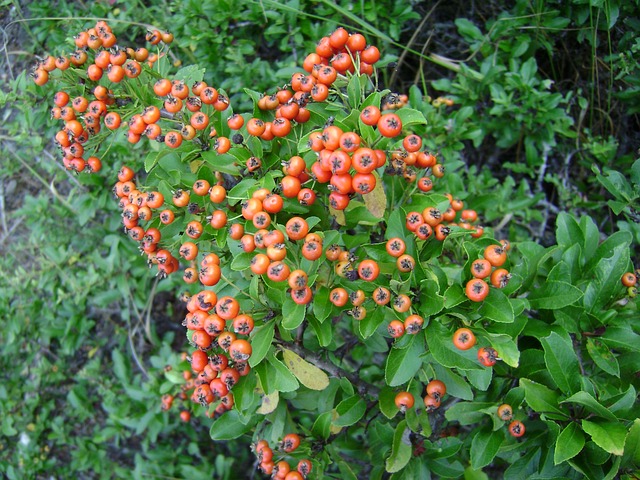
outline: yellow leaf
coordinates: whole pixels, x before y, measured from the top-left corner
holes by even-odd
[[[277,408],[279,401],[279,393],[277,390],[272,393],[268,395],[263,396],[261,405],[256,412],[259,414],[266,415],[272,412]]]
[[[190,168],[192,173],[197,173],[197,172],[200,167],[204,162],[201,160],[192,160],[194,161],[190,162]]]
[[[283,356],[284,362],[287,367],[298,379],[306,387],[313,390],[324,390],[329,384],[329,378],[325,372],[308,362],[298,355],[290,350],[283,349]]]
[[[382,218],[386,210],[387,203],[387,199],[383,184],[377,172],[374,171],[373,174],[376,179],[376,186],[372,191],[364,195],[363,194],[364,203],[371,214],[378,218]]]
[[[344,211],[335,209],[330,206],[329,207],[330,214],[334,216],[336,221],[339,225],[345,226],[346,224],[346,220],[345,216]]]
[[[336,410],[334,408],[332,411],[332,422],[330,426],[330,430],[331,434],[337,435],[338,434],[342,431],[343,427],[335,425],[333,421],[337,420],[339,416]]]

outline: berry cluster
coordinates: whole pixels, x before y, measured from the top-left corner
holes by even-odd
[[[56,57],[49,55],[36,64],[31,74],[34,81],[37,85],[47,84],[51,72],[58,70],[65,76],[75,75],[83,86],[100,81],[105,73],[108,82],[115,85],[125,80],[137,79],[142,72],[144,61],[150,69],[162,54],[150,53],[144,46],[134,49],[119,46],[110,26],[104,21],[98,21],[93,28],[80,32],[74,38],[77,50],[69,54]],[[119,112],[109,110],[120,108],[131,100],[128,96],[114,95],[114,91],[103,85],[97,85],[88,93],[85,87],[83,93],[72,98],[67,91],[62,90],[56,93],[53,99],[54,106],[51,111],[52,118],[64,121],[64,126],[55,136],[55,141],[62,150],[64,166],[70,170],[96,172],[102,168],[102,160],[94,154],[85,159],[85,144],[93,137],[97,137],[103,124],[109,130],[117,130],[121,124],[121,116]],[[167,44],[172,43],[173,37],[170,33],[162,33],[156,30],[147,34],[147,39],[152,45],[156,45],[161,41]],[[142,120],[133,116],[130,121],[129,137],[132,142],[139,138]],[[152,124],[151,118],[159,119],[160,111],[156,108],[146,112],[145,123]]]
[[[275,454],[282,452],[282,455],[289,455],[296,451],[300,445],[302,439],[297,433],[287,433],[279,444],[275,452],[270,446],[268,441],[263,439],[256,442],[252,449],[256,456],[259,467],[265,475],[270,475],[273,479],[288,480],[305,480],[312,470],[312,462],[306,458],[299,460],[294,470],[287,459],[283,459],[274,461]]]
[[[120,167],[113,190],[121,209],[124,229],[163,278],[180,271],[189,292],[184,324],[192,349],[188,357],[190,365],[180,397],[204,406],[209,416],[217,416],[234,407],[233,388],[243,376],[249,375],[253,325],[264,317],[279,318],[285,301],[312,308],[304,311],[315,315],[314,300],[328,305],[333,317],[369,321],[374,311],[391,343],[422,331],[430,319],[420,314],[423,298],[412,280],[424,266],[419,254],[432,244],[441,248],[450,234],[484,242],[482,258],[470,260],[472,279],[466,283],[466,296],[475,303],[484,301],[492,286],[501,290],[511,278],[505,266],[509,242],[492,240],[477,223],[479,215],[450,194],[434,194],[438,183],[446,174],[442,159],[428,149],[423,137],[410,129],[416,122],[404,96],[378,92],[375,65],[381,53],[360,34],[340,28],[320,41],[288,83],[270,93],[253,92],[255,107],[251,115],[234,112],[228,95],[199,79],[166,78],[153,68],[164,52],[119,48],[107,24],[99,21],[95,28],[80,34],[76,40],[79,50],[71,56],[72,69],[87,81],[82,88],[93,93],[73,98],[65,90],[56,93],[53,116],[66,122],[56,137],[68,169],[98,171],[102,163],[96,156],[83,160],[85,148],[98,148],[112,131],[124,131],[128,142],[156,141],[166,158],[179,153],[180,160],[166,171],[166,178],[153,175],[154,162],[144,164],[149,176],[141,175],[138,162]],[[274,463],[272,450],[264,439],[254,448],[263,472],[283,479],[306,478],[312,464],[302,459],[294,471],[285,459]],[[356,209],[367,210],[367,223],[380,225],[380,232],[367,247],[349,242],[350,233],[331,232],[347,224],[349,214]],[[429,413],[439,408],[447,386],[435,378],[427,384],[423,403]],[[249,278],[263,292],[275,289],[284,293],[277,301],[244,291],[225,277],[225,271],[246,282]],[[475,334],[466,326],[454,332],[454,345],[464,351],[476,345]],[[499,360],[497,351],[489,346],[478,349],[478,360],[490,367]],[[396,397],[396,404],[402,412],[414,406],[413,394],[403,390]],[[147,88],[144,96],[122,86],[120,82],[135,78]],[[297,448],[301,438],[289,433],[281,448],[287,455]],[[173,40],[171,35],[153,31],[146,38],[152,45]],[[383,211],[400,208],[393,234]],[[162,397],[162,409],[171,409],[174,398],[170,393]],[[387,193],[398,191],[402,200],[389,206]],[[233,296],[222,290],[231,285],[239,292]],[[189,422],[190,410],[182,410],[181,419]],[[337,120],[328,114],[338,111],[344,115]],[[43,73],[33,78],[40,83]]]

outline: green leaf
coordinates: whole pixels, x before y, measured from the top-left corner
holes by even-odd
[[[611,454],[623,456],[625,442],[627,434],[627,430],[624,425],[618,422],[606,422],[582,420],[582,426],[584,431],[591,436],[592,440],[600,447]]]
[[[602,405],[589,393],[585,391],[580,391],[559,403],[575,403],[584,406],[587,410],[595,415],[614,422],[618,421],[618,418],[606,408]]]
[[[486,410],[492,407],[496,408],[496,404],[492,402],[459,402],[448,408],[445,413],[445,418],[450,421],[456,421],[463,425],[469,425],[477,423],[483,420],[487,414]]]
[[[623,326],[621,327],[608,327],[602,337],[600,337],[603,342],[611,348],[636,352],[640,352],[640,336],[633,331],[630,326]]]
[[[617,232],[609,237],[596,251],[595,257],[598,261],[590,272],[590,276],[593,280],[588,285],[585,291],[584,298],[584,305],[588,312],[593,312],[605,306],[610,300],[616,296],[619,291],[620,278],[627,269],[630,261],[630,252],[629,250],[632,238],[630,232]],[[606,243],[608,248],[601,249]]]
[[[411,458],[412,454],[412,446],[410,438],[411,431],[407,426],[406,420],[402,420],[396,428],[393,441],[391,455],[387,458],[385,466],[387,472],[392,473],[400,471],[407,465]]]
[[[329,384],[329,378],[325,372],[305,360],[293,351],[286,349],[282,349],[284,362],[287,367],[297,378],[304,386],[312,390],[316,390],[320,391],[325,389]]]
[[[604,345],[601,341],[588,337],[586,346],[589,354],[596,365],[604,371],[619,378],[620,376],[620,368],[617,359],[608,347]]]
[[[396,114],[400,117],[402,124],[403,128],[413,125],[423,125],[427,123],[423,113],[418,110],[413,109],[405,107],[396,111]]]
[[[319,415],[318,416],[311,429],[314,436],[326,439],[331,435],[331,429],[332,413],[331,411],[325,412]]]
[[[388,308],[380,307],[376,306],[372,312],[368,312],[365,318],[358,322],[358,328],[363,338],[366,339],[372,336],[385,321],[387,317],[389,309]]]
[[[464,480],[489,480],[489,478],[487,474],[480,470],[480,471],[474,469],[470,466],[468,466],[464,471]]]
[[[174,384],[184,384],[185,380],[183,376],[181,371],[174,369],[173,369],[169,371],[165,371],[164,374],[165,378],[170,382]]]
[[[364,415],[366,411],[366,402],[361,396],[356,394],[341,401],[336,407],[337,418],[333,420],[333,424],[340,427],[344,427],[352,425],[359,421]]]
[[[584,446],[585,440],[582,430],[578,424],[574,422],[572,422],[561,432],[556,441],[554,456],[554,464],[557,465],[566,461],[567,460],[572,458],[580,452]]]
[[[347,85],[347,92],[349,104],[353,109],[358,109],[361,102],[362,92],[362,86],[360,82],[362,76],[358,75],[353,75],[350,79]]]
[[[508,365],[515,368],[519,366],[520,353],[514,340],[509,335],[488,333],[488,337],[492,347],[498,351],[501,359]]]
[[[239,413],[235,410],[230,410],[213,422],[210,429],[210,436],[212,440],[217,441],[230,440],[235,439],[252,429],[258,417],[253,417],[247,424],[243,423]]]
[[[332,309],[332,305],[329,300],[330,289],[323,285],[317,289],[315,294],[313,304],[313,308],[314,314],[318,321],[322,323],[331,313]]]
[[[299,383],[295,377],[280,360],[276,359],[272,353],[266,356],[268,362],[263,362],[255,367],[256,372],[260,380],[260,383],[265,394],[270,394],[275,391],[285,392],[296,391],[299,387]]]
[[[478,312],[486,318],[486,319],[501,323],[512,323],[514,320],[514,311],[509,299],[502,291],[501,289],[493,288],[483,302]]]
[[[444,300],[445,298],[444,307],[450,309],[463,302],[467,300],[467,298],[461,285],[455,283],[448,287],[444,294]]]
[[[554,331],[549,336],[541,339],[545,354],[544,357],[549,373],[554,380],[559,389],[566,394],[575,392],[580,390],[580,376],[581,376],[578,359],[571,344]]]
[[[245,178],[236,185],[228,192],[227,196],[227,200],[230,205],[233,205],[241,201],[235,199],[249,198],[248,191],[258,184],[256,179],[250,178]],[[207,152],[203,152],[203,155]],[[213,168],[216,168],[215,164]]]
[[[241,272],[245,271],[249,268],[251,264],[251,260],[254,258],[255,254],[253,253],[244,252],[239,254],[234,257],[231,263],[231,269],[236,272]]]
[[[458,368],[462,370],[479,370],[484,368],[478,363],[476,354],[473,349],[465,351],[458,350],[453,344],[452,339],[452,334],[438,321],[431,321],[425,330],[425,333],[429,349],[435,360],[443,366],[450,368]]]
[[[446,368],[437,363],[426,360],[434,369],[436,375],[435,376],[446,384],[447,388],[447,394],[463,400],[473,400],[473,393],[468,381],[461,376],[456,374],[450,368]]]
[[[481,391],[486,391],[491,383],[493,375],[493,368],[485,368],[481,370],[469,370],[465,372],[467,378],[472,386],[477,389]]]
[[[559,309],[572,304],[579,300],[583,294],[581,290],[567,282],[559,281],[547,281],[540,287],[533,289],[527,298],[532,309]]]
[[[320,323],[317,319],[312,316],[308,316],[307,319],[309,323],[313,329],[317,337],[318,342],[321,347],[326,347],[330,345],[333,339],[333,327],[331,322]]]
[[[399,411],[399,410],[395,404],[395,397],[397,393],[394,389],[386,385],[380,390],[380,394],[378,396],[378,401],[380,410],[383,415],[389,419],[391,419],[395,417]]]
[[[559,394],[545,386],[525,378],[520,378],[520,386],[524,388],[525,394],[525,399],[528,405],[535,411],[541,413],[550,413],[562,415],[564,417],[568,416],[560,409],[558,400]]]
[[[470,450],[471,466],[475,469],[479,469],[491,463],[497,454],[504,440],[504,433],[499,430],[494,432],[491,428],[485,427],[476,434],[473,439]]]
[[[9,437],[13,436],[18,434],[18,430],[15,429],[13,425],[14,421],[13,417],[9,416],[5,416],[2,422],[2,426],[1,430],[3,435]]]
[[[623,466],[632,465],[636,467],[640,467],[640,419],[636,418],[633,423],[625,440],[624,453],[622,461]]]
[[[205,71],[207,71],[203,68],[200,68],[196,65],[189,65],[179,69],[174,76],[175,79],[182,80],[187,86],[191,86],[194,82],[203,80]]]
[[[390,386],[396,386],[401,385],[409,381],[416,373],[422,365],[422,361],[421,354],[424,353],[424,347],[422,337],[418,335],[414,335],[409,341],[409,345],[405,348],[392,348],[387,357],[385,368],[385,377],[386,383]]]
[[[481,41],[485,38],[481,30],[469,20],[465,18],[458,18],[455,20],[455,24],[459,32],[465,39],[470,42],[477,41]]]
[[[282,325],[285,329],[290,330],[296,329],[304,320],[306,311],[306,305],[302,305],[295,303],[289,294],[287,296],[282,307],[282,313],[283,317],[282,321]]]
[[[584,245],[584,234],[574,216],[565,212],[559,212],[556,222],[556,235],[557,243],[565,249],[576,243],[580,245]]]
[[[266,324],[256,327],[251,334],[251,339],[252,353],[249,359],[249,365],[253,368],[263,360],[267,354],[272,344],[275,332],[275,320],[271,320]]]
[[[204,151],[199,154],[211,170],[233,175],[238,175],[241,170],[237,162],[237,158],[230,154],[229,153],[221,155],[213,151]],[[240,200],[229,199],[229,204],[235,204]]]

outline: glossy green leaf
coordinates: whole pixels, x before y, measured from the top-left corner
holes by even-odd
[[[316,318],[312,316],[308,316],[307,319],[310,325],[313,329],[317,337],[318,342],[321,347],[326,347],[330,345],[333,339],[333,327],[331,322],[326,322],[320,323]]]
[[[560,390],[567,394],[575,392],[580,389],[580,370],[578,360],[571,344],[554,331],[549,336],[541,339],[545,354],[544,357],[549,373]]]
[[[624,425],[618,422],[609,422],[582,420],[582,426],[584,431],[591,436],[592,440],[600,447],[611,454],[618,455],[623,455],[626,437],[628,432]]]
[[[565,212],[559,212],[556,222],[556,239],[559,245],[565,248],[567,248],[574,244],[583,245],[585,240],[584,234],[574,216]]]
[[[362,337],[366,339],[372,336],[385,321],[387,317],[388,308],[380,307],[375,307],[372,311],[367,313],[366,317],[362,320],[358,322],[358,328]]]
[[[528,405],[535,411],[539,413],[549,413],[558,414],[563,416],[567,416],[565,412],[563,412],[559,406],[559,394],[556,392],[543,385],[525,378],[520,378],[520,386],[524,388],[525,394],[525,399]]]
[[[406,420],[402,420],[397,426],[394,434],[394,438],[392,446],[391,455],[387,458],[385,466],[387,472],[392,473],[402,470],[407,464],[411,458],[412,454],[412,446],[410,438],[410,434],[411,432],[407,426]]]
[[[518,349],[517,345],[510,335],[489,333],[488,337],[492,347],[499,353],[500,357],[506,364],[515,368],[519,366],[520,353]]]
[[[395,389],[385,385],[380,391],[378,398],[378,402],[380,410],[383,415],[389,419],[394,418],[398,414],[399,410],[395,404],[395,397],[397,393]]]
[[[561,281],[550,281],[545,283],[541,286],[533,289],[527,298],[532,309],[559,309],[577,302],[583,295],[582,291],[569,283]]]
[[[597,366],[607,373],[620,378],[620,368],[617,359],[610,349],[607,347],[600,341],[588,336],[586,344],[589,355]]]
[[[414,109],[408,108],[403,108],[396,111],[396,114],[401,118],[403,128],[413,125],[427,124],[427,122],[422,112]]]
[[[311,429],[311,430],[315,436],[326,439],[330,436],[331,431],[332,411],[321,413],[318,417],[317,417]]]
[[[449,309],[454,307],[459,304],[467,300],[467,298],[461,285],[455,283],[446,289],[444,296],[444,306]]]
[[[344,427],[352,425],[359,421],[364,416],[366,409],[366,402],[361,396],[356,394],[341,401],[336,407],[337,418],[333,420],[333,424],[340,427]]]
[[[246,270],[251,266],[251,261],[255,255],[254,253],[248,253],[244,252],[239,254],[234,257],[231,263],[231,269],[237,272],[241,272]]]
[[[452,461],[449,459],[443,459],[439,458],[429,462],[429,468],[434,475],[434,477],[444,479],[444,478],[457,479],[461,478],[464,473],[464,466],[457,460]]]
[[[491,402],[458,402],[447,409],[445,413],[445,418],[450,421],[456,421],[463,425],[469,425],[477,423],[483,420],[487,414],[485,410],[492,407],[495,407],[496,404]]]
[[[622,461],[623,466],[632,465],[636,467],[640,467],[640,419],[636,418],[633,423],[625,440],[624,453]]]
[[[421,355],[424,351],[423,338],[419,335],[414,335],[409,341],[409,345],[405,348],[400,349],[396,348],[392,348],[387,357],[385,368],[385,377],[386,383],[390,386],[396,386],[401,385],[409,381],[415,374],[422,365],[422,360]]]
[[[608,327],[602,336],[600,337],[603,342],[610,347],[615,349],[631,351],[636,353],[640,352],[640,335],[634,332],[630,326],[622,326],[620,327]]]
[[[491,463],[497,454],[504,440],[504,432],[500,431],[494,431],[491,429],[486,427],[476,433],[472,441],[470,450],[471,466],[475,469],[479,469]]]
[[[587,311],[594,312],[603,307],[617,295],[619,291],[620,278],[627,270],[630,260],[630,253],[629,249],[632,238],[630,232],[616,232],[598,247],[591,262],[597,262],[589,272],[589,278],[593,278],[585,290],[584,299],[584,304]]]
[[[272,344],[275,331],[275,320],[271,320],[265,324],[259,326],[254,329],[251,335],[252,354],[249,360],[249,365],[253,368],[261,362],[267,354]]]
[[[286,367],[282,362],[273,356],[273,353],[266,356],[267,362],[262,362],[254,368],[260,380],[260,383],[265,394],[270,394],[275,391],[286,392],[293,391],[299,388],[299,383],[295,377]]]
[[[491,383],[493,375],[493,368],[485,368],[481,370],[469,370],[465,372],[466,376],[470,383],[473,387],[480,391],[486,391]]]
[[[332,305],[329,300],[330,289],[323,285],[316,290],[313,301],[313,311],[315,316],[319,322],[324,322],[325,319],[328,318],[331,313],[332,309]]]
[[[618,419],[613,413],[597,401],[592,395],[585,391],[580,391],[561,402],[562,403],[575,403],[583,406],[590,412],[595,415],[613,422],[617,421]]]
[[[296,328],[304,321],[306,312],[306,305],[301,305],[294,302],[290,295],[287,295],[282,306],[282,313],[283,317],[282,322],[282,326],[288,330],[292,330]]]
[[[556,441],[554,455],[554,464],[557,465],[564,462],[578,454],[584,448],[585,440],[582,430],[578,424],[574,422],[572,422],[561,432]]]
[[[473,400],[474,396],[471,388],[467,380],[450,369],[442,366],[436,362],[432,362],[426,359],[434,369],[436,378],[444,382],[447,387],[447,394],[451,396],[465,400]]]
[[[501,289],[491,288],[489,294],[482,303],[482,305],[478,312],[488,320],[503,323],[511,323],[515,320],[513,308],[507,296],[503,293]]]
[[[212,440],[217,441],[231,440],[237,438],[252,429],[257,420],[256,416],[247,423],[243,423],[240,416],[236,410],[231,410],[222,415],[214,421],[210,428],[210,436]]]

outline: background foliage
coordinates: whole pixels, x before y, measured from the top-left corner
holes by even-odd
[[[638,265],[640,173],[638,160],[639,2],[599,1],[437,2],[375,1],[154,2],[153,7],[134,0],[120,2],[2,2],[3,68],[0,187],[1,243],[0,416],[0,470],[10,478],[81,473],[93,477],[160,475],[199,478],[237,478],[239,469],[253,469],[246,442],[211,442],[205,422],[180,423],[176,410],[161,412],[160,398],[177,380],[164,367],[181,370],[183,304],[175,297],[181,287],[175,278],[157,282],[120,228],[109,177],[74,175],[61,170],[52,148],[53,126],[46,120],[49,106],[38,100],[47,90],[34,87],[25,74],[37,55],[68,51],[70,34],[91,22],[81,17],[107,18],[129,43],[143,38],[148,24],[170,29],[176,36],[171,59],[175,65],[196,63],[207,69],[205,80],[234,93],[233,106],[250,108],[250,99],[240,95],[244,86],[260,91],[285,83],[317,40],[342,24],[367,34],[383,51],[382,85],[398,92],[409,92],[411,105],[427,118],[424,135],[457,174],[446,177],[448,190],[462,198],[499,234],[519,245],[511,265],[538,316],[513,325],[512,338],[519,335],[520,367],[498,372],[513,379],[471,399],[455,376],[448,380],[458,401],[442,414],[474,437],[431,439],[441,453],[433,459],[435,476],[481,478],[480,471],[507,478],[542,476],[604,478],[621,467],[630,475],[638,453],[615,454],[640,436],[636,400],[638,339],[637,302],[611,301],[623,297],[619,273]],[[496,389],[514,405],[524,404],[532,426],[523,444],[503,446],[504,436],[491,421]],[[113,174],[121,164],[144,154],[121,141],[112,145],[106,170]],[[398,440],[391,425],[379,423],[374,433],[384,441],[375,450],[385,459]],[[349,462],[362,431],[334,443]],[[576,296],[579,289],[580,303],[561,301],[541,309],[551,291]],[[407,473],[423,476],[423,462],[411,461]],[[432,100],[442,96],[456,100],[454,109]],[[463,444],[470,457],[454,461]],[[471,381],[480,393],[482,378]]]

